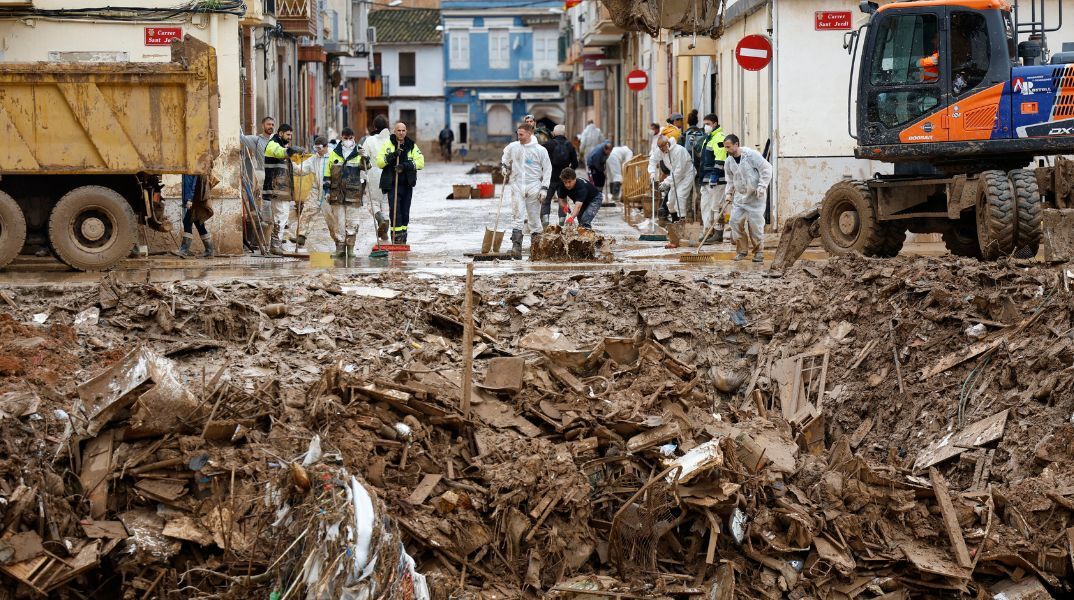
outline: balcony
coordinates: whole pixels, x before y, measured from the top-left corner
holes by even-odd
[[[519,81],[557,83],[563,79],[563,73],[560,72],[557,64],[548,64],[544,63],[535,65],[534,61],[524,60],[519,62]]]
[[[330,56],[355,56],[353,46],[345,41],[335,40],[326,40],[323,46],[326,53]]]
[[[383,98],[389,96],[390,92],[389,78],[384,75],[373,80],[373,79],[366,80],[366,98]]]
[[[301,45],[297,48],[299,62],[316,63],[324,63],[327,59],[327,55],[324,48],[319,45]]]
[[[276,0],[277,10],[277,19],[284,32],[296,36],[305,36],[316,38],[316,30],[317,20],[315,12],[314,0]]]
[[[246,11],[241,20],[241,25],[255,27],[274,27],[276,24],[276,4],[275,0],[246,0]]]

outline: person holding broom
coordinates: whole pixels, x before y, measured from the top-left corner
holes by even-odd
[[[390,212],[391,238],[393,244],[407,245],[407,238],[412,197],[417,178],[416,172],[424,168],[424,157],[415,142],[407,134],[407,126],[402,122],[398,122],[394,127],[393,134],[381,147],[376,159],[377,167],[383,169],[379,183],[386,196]]]

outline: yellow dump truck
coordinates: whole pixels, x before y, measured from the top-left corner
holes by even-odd
[[[215,52],[209,45],[188,36],[173,42],[171,63],[0,63],[0,130],[5,136],[0,148],[0,268],[10,263],[24,248],[47,247],[61,260],[79,271],[108,269],[129,254],[137,242],[139,226],[168,231],[160,196],[162,174],[208,174],[218,153],[217,120],[219,101]]]

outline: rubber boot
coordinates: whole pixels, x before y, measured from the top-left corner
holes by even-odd
[[[274,222],[272,225],[270,243],[269,254],[279,256],[283,254],[282,244],[280,239],[281,235],[281,231],[278,223]]]
[[[550,219],[550,215],[543,214],[542,213],[541,218],[542,229],[547,228],[549,224]]]
[[[520,260],[522,257],[522,253],[523,233],[521,229],[513,229],[511,235],[512,248],[511,255],[512,259]]]
[[[204,247],[204,251],[202,255],[203,258],[210,258],[215,256],[215,250],[210,233],[207,233],[203,235],[202,234],[201,238]]]
[[[346,247],[344,243],[340,242],[336,242],[335,247],[335,251],[334,255],[341,258],[345,257]]]
[[[184,233],[182,238],[182,242],[178,250],[173,253],[182,258],[188,257],[191,255],[190,250],[193,238],[192,234]]]

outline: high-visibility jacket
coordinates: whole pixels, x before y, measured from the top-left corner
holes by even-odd
[[[725,162],[727,158],[727,152],[723,145],[726,135],[721,127],[717,127],[709,135],[703,147],[701,157],[701,183],[716,184],[723,183],[725,178]]]
[[[401,147],[397,148],[398,140],[393,134],[381,147],[376,159],[377,167],[383,169],[379,182],[382,190],[388,190],[393,189],[396,179],[395,167],[398,163],[403,167],[397,184],[413,188],[416,184],[416,171],[424,168],[424,157],[414,141],[408,137],[404,139]]]
[[[275,134],[269,141],[264,151],[265,163],[265,178],[263,189],[276,195],[282,195],[291,188],[291,182],[288,173],[289,150],[285,141]]]
[[[932,55],[922,58],[918,61],[918,65],[922,70],[922,82],[936,82],[939,78],[939,65],[938,52],[934,52]]]
[[[341,144],[337,144],[333,150],[329,153],[325,166],[324,177],[328,178],[331,174],[331,166],[335,164],[340,164],[346,167],[362,168],[362,155],[360,146],[355,145],[350,153],[345,156],[345,151]]]

